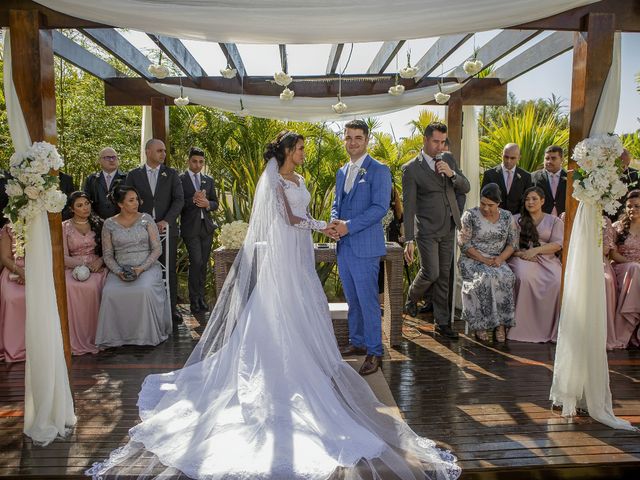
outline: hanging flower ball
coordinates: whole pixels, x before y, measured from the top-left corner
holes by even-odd
[[[150,74],[159,79],[163,79],[169,76],[170,72],[168,68],[164,65],[160,64],[156,65],[154,64],[150,64],[147,70]]]
[[[472,59],[464,62],[463,66],[463,70],[469,75],[474,75],[480,72],[484,65],[482,61],[478,59]]]
[[[413,67],[409,65],[399,70],[399,75],[404,79],[410,79],[416,77],[417,74],[419,69],[417,67]]]
[[[286,73],[281,71],[282,72],[275,73],[274,76],[275,83],[281,86],[286,87],[292,82],[292,77]]]
[[[290,89],[285,87],[285,88],[280,94],[280,100],[285,101],[289,101],[293,99],[295,95],[294,91]]]
[[[227,66],[226,68],[220,70],[221,75],[225,78],[227,79],[231,79],[235,77],[237,73],[237,70],[228,65]]]
[[[338,114],[342,114],[343,113],[347,110],[347,106],[344,102],[340,101],[339,102],[333,105],[332,106],[333,111]]]
[[[451,95],[446,93],[441,92],[437,92],[434,96],[435,102],[442,105],[445,104],[450,100]]]
[[[404,86],[400,84],[393,86],[388,89],[388,93],[393,96],[398,96],[403,94],[405,90]]]
[[[175,105],[180,107],[188,105],[190,103],[188,95],[187,97],[178,97],[174,99],[174,103]]]

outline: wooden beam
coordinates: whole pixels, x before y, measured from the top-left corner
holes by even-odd
[[[462,139],[463,115],[462,111],[463,101],[462,93],[460,90],[452,93],[447,105],[447,138],[449,139],[450,147],[449,149],[458,163],[460,162]]]
[[[89,28],[103,27],[107,26],[95,22],[70,16],[45,7],[31,0],[3,0],[0,3],[0,27],[9,27],[9,10],[19,10],[39,12],[43,15],[44,21],[42,28],[80,28],[84,27]]]
[[[90,52],[72,40],[56,30],[53,30],[53,46],[54,54],[90,74],[104,81],[108,81],[109,78],[118,77],[125,77],[126,75],[118,70],[108,63]]]
[[[286,50],[286,44],[280,44],[279,47],[280,60],[281,66],[281,70],[286,73],[288,72],[288,66]]]
[[[514,29],[536,29],[566,31],[581,31],[583,27],[582,22],[584,17],[589,14],[602,13],[606,13],[615,15],[614,22],[614,29],[618,31],[629,32],[640,32],[640,2],[637,0],[604,0],[566,11],[562,13],[531,22],[510,27]]]
[[[9,15],[9,23],[11,35],[12,76],[31,141],[46,141],[55,145],[57,141],[53,43],[52,32],[40,28],[46,23],[40,11],[33,10],[10,10]],[[65,358],[69,374],[71,370],[71,352],[68,322],[63,242],[61,222],[61,214],[48,213],[52,251],[53,273]],[[54,171],[55,176],[59,173]]]
[[[383,43],[372,62],[367,71],[367,74],[374,74],[378,75],[383,74],[387,67],[388,66],[404,44],[406,42],[404,41],[388,41]]]
[[[328,60],[326,70],[327,75],[331,74],[335,74],[337,69],[344,46],[343,42],[338,44],[333,44],[331,48],[330,54]]]
[[[477,58],[482,61],[485,67],[490,66],[542,32],[538,31],[524,30],[502,30],[499,34],[484,45],[477,51]],[[455,77],[460,82],[468,80],[471,76],[466,73],[463,68],[463,62],[452,72],[450,76]]]
[[[492,72],[492,77],[499,78],[502,83],[508,82],[528,72],[573,48],[573,32],[554,32],[519,55]]]
[[[104,49],[108,51],[139,75],[150,82],[155,78],[147,70],[151,63],[148,58],[116,30],[109,28],[79,29],[82,33]]]
[[[167,157],[165,161],[166,165],[169,166],[169,158],[168,151],[169,153],[168,140],[168,126],[166,122],[166,104],[164,98],[158,96],[150,98],[152,123],[152,137],[163,141],[167,150]]]
[[[243,62],[236,44],[232,43],[218,43],[225,56],[227,60],[228,65],[237,70],[237,75],[240,77],[246,77],[246,71]]]
[[[147,84],[143,78],[110,78],[105,85],[105,104],[111,106],[134,105],[150,105],[152,96],[164,98],[166,105],[173,105],[173,97],[163,96]],[[279,96],[281,88],[272,82],[272,77],[247,77],[243,82],[243,89],[235,82],[231,82],[221,77],[206,77],[201,79],[201,89],[219,92],[252,95]],[[462,99],[464,105],[505,105],[507,100],[507,85],[494,78],[479,79],[475,78],[469,81],[462,90]],[[326,82],[293,81],[297,97],[314,97],[327,98],[336,97],[338,90],[338,79],[334,78]],[[382,80],[372,81],[348,81],[342,83],[342,92],[343,96],[380,94],[386,94],[389,87],[394,85],[393,77]],[[416,83],[412,80],[401,80],[407,91],[417,88],[434,85],[443,80],[439,78],[428,78]],[[168,77],[162,82],[179,86],[180,80],[174,77]],[[196,87],[189,79],[183,79],[182,84],[186,87]],[[302,80],[309,77],[295,77]],[[452,81],[448,78],[443,81]]]
[[[173,62],[178,68],[182,71],[193,81],[197,84],[197,78],[207,76],[206,72],[181,41],[176,38],[160,35],[147,34],[151,39]]]
[[[443,62],[456,50],[472,36],[472,34],[459,34],[457,35],[451,35],[440,37],[414,66],[419,69],[417,78],[424,78],[434,71],[435,68]]]
[[[583,20],[584,31],[574,33],[572,87],[571,93],[568,176],[566,194],[566,205],[563,256],[563,271],[565,266],[572,227],[578,204],[572,195],[573,191],[573,172],[577,167],[577,163],[571,159],[571,153],[578,142],[589,136],[598,105],[612,61],[615,27],[615,14],[592,14],[587,15]]]

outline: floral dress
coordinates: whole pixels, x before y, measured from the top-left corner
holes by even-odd
[[[458,243],[462,252],[459,261],[459,265],[462,282],[462,301],[463,305],[462,316],[472,330],[492,329],[500,325],[512,326],[515,308],[514,298],[515,276],[505,261],[500,267],[488,266],[466,255],[468,248],[474,248],[487,257],[497,256],[508,246],[517,247],[518,238],[516,225],[510,212],[500,209],[498,220],[494,223],[484,218],[477,207],[465,212],[461,219],[462,227],[458,234]]]

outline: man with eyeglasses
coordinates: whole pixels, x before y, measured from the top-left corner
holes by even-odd
[[[520,149],[518,145],[514,143],[509,143],[503,148],[501,164],[491,169],[485,171],[481,188],[490,183],[495,183],[500,187],[502,199],[499,207],[509,211],[513,214],[519,213],[523,202],[523,198],[524,191],[532,185],[531,174],[525,170],[517,166],[520,156]]]
[[[118,169],[119,163],[119,159],[117,154],[114,149],[110,147],[106,147],[101,150],[99,154],[98,160],[101,166],[101,171],[92,174],[87,177],[82,190],[89,196],[92,203],[92,209],[98,216],[104,219],[114,216],[119,212],[117,205],[114,205],[107,197],[108,193],[112,191],[117,184],[124,182],[126,175]]]

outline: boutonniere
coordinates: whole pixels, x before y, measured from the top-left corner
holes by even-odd
[[[163,177],[167,177],[167,176],[166,172],[162,172],[161,174]]]
[[[367,172],[367,170],[366,169],[361,167],[358,172],[358,173],[360,176],[364,176]]]
[[[204,181],[203,179],[201,182],[201,185],[205,185],[206,183],[205,179]]]

